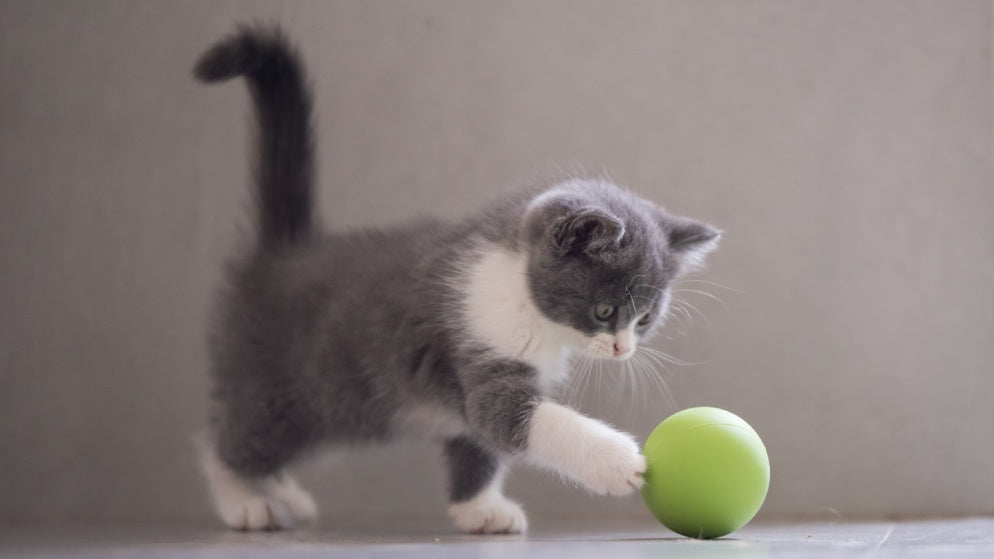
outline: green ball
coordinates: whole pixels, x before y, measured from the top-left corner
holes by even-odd
[[[642,450],[648,464],[642,495],[647,507],[660,522],[672,531],[688,537],[707,539],[721,537],[736,531],[752,519],[765,500],[770,480],[769,459],[763,442],[749,424],[731,412],[711,407],[698,407],[684,410],[671,416],[658,425],[649,436]]]

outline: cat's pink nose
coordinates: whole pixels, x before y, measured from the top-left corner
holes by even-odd
[[[620,343],[615,342],[613,346],[614,352],[614,356],[620,356],[626,354],[630,351],[630,348],[619,344]]]

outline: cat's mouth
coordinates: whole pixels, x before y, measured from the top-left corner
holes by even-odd
[[[631,358],[635,354],[637,347],[633,344],[630,346],[624,345],[613,339],[607,339],[600,337],[596,337],[589,341],[585,349],[586,353],[595,358],[616,361],[625,361]]]
[[[629,348],[615,348],[612,357],[614,360],[623,361],[627,360],[633,356],[637,350],[634,346]]]

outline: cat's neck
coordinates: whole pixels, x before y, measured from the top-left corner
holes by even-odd
[[[468,269],[463,291],[463,317],[469,333],[474,342],[481,343],[503,357],[520,360],[537,368],[539,385],[545,393],[552,391],[565,379],[569,370],[569,360],[579,341],[573,331],[550,320],[542,314],[533,301],[527,281],[527,254],[513,251],[493,244],[478,250]]]

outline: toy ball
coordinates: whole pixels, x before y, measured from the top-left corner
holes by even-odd
[[[642,495],[648,508],[658,521],[674,532],[691,538],[708,539],[722,537],[739,529],[751,520],[761,507],[767,494],[770,478],[770,463],[764,444],[751,426],[733,413],[713,407],[698,407],[684,410],[667,418],[655,428],[646,441],[643,450],[648,465]]]

